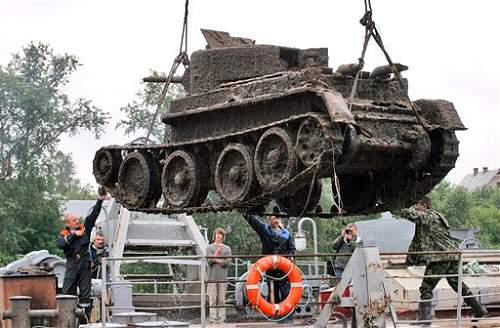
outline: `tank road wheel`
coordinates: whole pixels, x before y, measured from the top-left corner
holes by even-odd
[[[122,158],[119,150],[100,149],[96,153],[93,162],[93,173],[95,177],[98,184],[105,186],[114,186],[118,180],[118,176],[119,170],[122,160]]]
[[[281,186],[287,182],[296,172],[297,161],[294,150],[294,146],[292,138],[287,130],[279,127],[275,127],[266,131],[259,139],[255,152],[255,174],[258,181],[264,190],[271,190]]]
[[[239,143],[235,143],[227,145],[220,155],[216,166],[215,175],[215,183],[216,189],[220,197],[226,202],[233,205],[242,202],[250,197],[254,188],[254,182],[255,178],[253,160],[253,149],[247,145]]]
[[[207,190],[201,186],[207,182],[203,173],[206,168],[196,159],[194,155],[189,152],[182,150],[176,150],[167,157],[164,167],[161,179],[161,183],[164,197],[169,206],[183,208],[181,207],[199,206],[207,196]]]
[[[321,117],[309,117],[300,124],[297,134],[296,143],[296,153],[301,162],[307,167],[311,166],[318,161],[323,154],[329,158],[331,158],[332,146],[333,145],[336,158],[339,158],[342,152],[343,138],[340,126],[336,125],[332,125],[328,119]]]
[[[120,202],[125,206],[129,208],[154,207],[158,201],[161,194],[159,171],[158,163],[150,154],[139,152],[130,152],[123,161],[119,170],[118,183],[120,198]]]
[[[309,183],[294,193],[289,195],[286,197],[276,200],[277,204],[279,205],[283,212],[287,213],[290,216],[299,216],[305,213],[312,212],[319,203],[321,197],[322,185],[321,180],[317,179],[313,184],[312,191],[310,183]]]

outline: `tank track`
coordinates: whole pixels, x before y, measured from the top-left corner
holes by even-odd
[[[383,210],[390,210],[396,208],[403,208],[414,204],[424,195],[428,193],[441,181],[445,178],[449,171],[455,167],[455,163],[459,155],[458,150],[458,141],[454,131],[440,129],[430,132],[433,148],[429,163],[424,169],[420,171],[418,177],[412,172],[407,173],[406,177],[402,176],[392,175],[393,179],[388,179],[387,185],[397,188],[399,197],[393,197],[393,200],[384,206]]]
[[[314,175],[314,171],[319,165],[314,165],[307,168],[298,174],[281,188],[268,192],[262,194],[249,200],[245,201],[239,205],[221,205],[211,206],[187,207],[180,209],[175,209],[166,207],[148,208],[138,208],[133,210],[147,213],[164,214],[174,214],[185,213],[189,214],[198,213],[215,212],[237,210],[249,210],[264,206],[266,205],[278,195],[282,195],[284,193],[290,193],[299,189],[305,183],[310,182]]]
[[[257,196],[238,204],[234,205],[224,204],[210,205],[194,207],[173,208],[167,207],[135,207],[125,206],[132,211],[138,211],[147,213],[170,214],[189,213],[187,214],[239,210],[248,210],[258,208],[266,205],[272,200],[284,195],[290,195],[311,182],[314,178],[318,177],[318,171],[332,168],[332,165],[325,162],[331,159],[331,147],[323,154],[318,162],[302,169],[296,174],[285,184],[279,188],[271,191],[264,192]],[[114,145],[102,147],[101,150],[108,150],[124,152],[142,151],[171,152],[184,147],[207,144],[211,142],[217,142],[228,138],[232,138],[245,135],[253,132],[264,131],[270,128],[285,125],[293,122],[298,123],[309,118],[316,119],[319,123],[324,134],[330,141],[336,154],[341,154],[344,140],[342,135],[333,131],[333,124],[326,114],[318,112],[309,112],[302,114],[293,116],[284,120],[276,121],[271,124],[261,126],[216,138],[201,140],[194,140],[190,142],[182,143],[175,143],[155,145],[146,145],[134,144],[122,146]],[[119,190],[117,186],[107,186],[113,196],[120,202]],[[335,161],[341,156],[336,155]]]
[[[417,186],[418,191],[423,195],[431,191],[433,187],[445,178],[446,176],[455,166],[456,161],[459,155],[459,142],[454,131],[439,129],[431,132],[431,137],[432,143],[435,147],[431,154],[431,161],[427,168],[428,171]]]

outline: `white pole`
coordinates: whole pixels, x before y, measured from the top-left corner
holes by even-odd
[[[461,317],[462,297],[462,284],[463,278],[462,280],[463,268],[463,262],[462,253],[461,249],[459,253],[458,268],[458,280],[457,284],[458,284],[457,288],[457,292],[458,296],[457,297],[458,302],[457,307],[457,320],[456,324],[457,328],[461,328]]]
[[[206,288],[206,259],[204,256],[203,258],[200,265],[200,270],[201,290],[201,318],[200,316],[201,323],[201,327],[204,328],[206,327],[205,319],[206,313],[206,308],[205,310],[206,302],[206,298],[205,294]]]
[[[303,217],[298,223],[298,230],[299,232],[303,232],[302,226],[305,221],[306,223],[306,221],[311,223],[313,228],[313,248],[314,254],[317,254],[318,254],[317,232],[316,222],[312,219],[307,217]],[[317,256],[315,255],[314,258],[315,275],[319,277],[319,260]]]
[[[107,322],[106,313],[107,315],[106,311],[107,289],[107,260],[104,256],[101,261],[102,271],[101,269],[102,278],[101,276],[102,281],[101,302],[101,316],[102,328],[106,328],[106,320]]]

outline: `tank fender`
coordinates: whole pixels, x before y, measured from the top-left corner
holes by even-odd
[[[419,108],[421,116],[428,122],[433,125],[439,126],[440,128],[450,130],[466,130],[466,128],[461,121],[456,109],[452,103],[448,101],[439,99],[419,99],[414,102]]]
[[[348,124],[353,124],[357,125],[355,120],[347,104],[346,100],[341,93],[336,92],[332,91],[314,91],[321,99],[330,117],[333,122],[340,122]]]

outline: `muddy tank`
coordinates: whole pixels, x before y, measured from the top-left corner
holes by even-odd
[[[452,103],[445,100],[418,100],[414,102],[422,122],[405,98],[406,78],[401,85],[387,69],[383,75],[361,71],[354,98],[350,100],[354,79],[345,69],[335,73],[328,65],[328,48],[300,49],[270,45],[256,45],[252,40],[232,37],[223,32],[203,31],[208,43],[207,49],[194,52],[184,76],[175,80],[184,86],[188,96],[172,102],[170,112],[161,117],[169,132],[163,144],[108,146],[97,150],[93,163],[93,169],[97,182],[103,185],[127,208],[140,211],[169,213],[186,212],[220,211],[261,206],[274,199],[286,214],[299,215],[313,211],[320,199],[322,179],[332,179],[333,210],[351,215],[389,210],[410,205],[440,182],[454,166],[459,153],[455,131],[465,129]],[[207,193],[213,189],[221,199],[215,203],[207,201]]]

